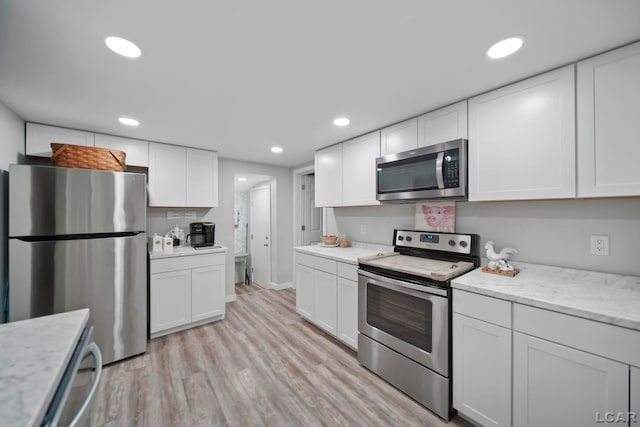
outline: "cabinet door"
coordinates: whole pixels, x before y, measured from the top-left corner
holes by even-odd
[[[327,273],[322,271],[314,270],[315,304],[315,323],[321,328],[333,335],[337,335],[337,277],[333,274]]]
[[[105,148],[120,150],[126,153],[125,163],[128,165],[144,167],[148,167],[148,151],[149,143],[146,141],[115,136],[102,134],[95,134],[95,146]]]
[[[423,147],[458,139],[467,139],[468,135],[467,128],[467,100],[428,113],[418,117],[418,147]]]
[[[191,303],[191,321],[194,322],[201,320],[224,315],[225,310],[224,273],[224,265],[213,266],[191,269],[191,294],[192,298]]]
[[[637,139],[640,134],[640,65],[640,42],[629,46],[606,53],[578,63],[577,92],[578,197],[634,196],[640,195],[640,146]]]
[[[376,205],[380,204],[376,199],[376,158],[380,157],[380,131],[374,132],[343,143],[342,168],[343,168],[342,179],[343,192],[342,201],[342,206],[357,206]]]
[[[627,413],[629,406],[629,366],[567,347],[519,333],[514,331],[513,362],[513,420],[515,426],[601,426],[606,412],[619,413]]]
[[[315,155],[315,207],[325,207],[340,206],[342,203],[342,185],[343,181],[342,176],[342,144],[339,144],[317,151]]]
[[[637,422],[635,423],[640,423],[640,368],[631,366],[630,369],[630,408],[629,412],[632,414],[636,414],[633,420],[629,420]]]
[[[357,351],[357,330],[358,312],[357,289],[357,282],[338,277],[337,304],[338,312],[337,337],[346,344]]]
[[[296,264],[295,276],[296,292],[296,311],[301,315],[309,320],[313,320],[315,313],[315,298],[314,275],[314,269],[300,264]]]
[[[381,129],[381,155],[383,156],[401,152],[417,148],[418,144],[417,122],[417,118],[413,118],[391,126]]]
[[[454,312],[453,317],[453,407],[462,414],[474,421],[486,426],[509,426],[511,422],[511,330],[459,314]]]
[[[549,199],[575,197],[575,127],[574,66],[572,65],[469,99],[469,201],[492,200]]]
[[[183,147],[154,143],[150,143],[149,148],[149,206],[154,206],[177,207],[186,205],[186,149]]]
[[[171,272],[152,274],[150,282],[150,326],[152,334],[156,332],[176,327],[187,324],[191,322],[191,270],[180,270]]]
[[[186,154],[186,205],[197,207],[218,207],[218,155],[216,152],[194,149],[187,149]]]
[[[52,154],[50,143],[57,143],[88,146],[94,146],[94,134],[90,132],[32,123],[26,123],[26,154],[34,156],[50,157]]]

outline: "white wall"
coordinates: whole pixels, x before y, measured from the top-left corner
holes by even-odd
[[[640,275],[640,264],[638,260],[638,249],[640,245],[640,198],[630,199],[610,199],[480,203],[460,202],[456,203],[456,231],[464,233],[476,233],[480,235],[482,248],[486,240],[494,240],[498,249],[507,246],[516,248],[520,253],[513,260],[517,265],[518,261],[606,272],[634,275]],[[343,208],[327,209],[327,232],[333,234],[345,232],[351,240],[385,244],[391,244],[393,228],[414,228],[414,204],[406,205],[388,205],[377,207]],[[590,255],[590,237],[594,234],[610,236],[610,257]],[[360,227],[364,223],[367,234],[360,234]]]
[[[7,271],[8,246],[7,242],[8,230],[8,164],[17,163],[24,154],[25,134],[25,122],[10,109],[0,102],[0,281],[0,324],[4,319],[4,315],[2,311],[4,307],[4,293]]]
[[[292,169],[262,164],[246,162],[232,159],[219,158],[219,207],[211,209],[174,208],[170,209],[158,208],[149,208],[147,219],[147,233],[152,236],[154,232],[164,234],[177,223],[188,232],[188,223],[198,221],[210,221],[216,223],[216,243],[229,248],[226,254],[226,297],[233,297],[235,293],[234,281],[235,261],[234,255],[235,235],[234,220],[235,204],[234,175],[239,173],[267,175],[274,177],[271,196],[275,199],[277,208],[272,213],[272,282],[278,286],[288,285],[292,280],[292,254],[293,250],[292,237]],[[197,220],[170,221],[166,220],[166,210],[181,211],[196,210]]]

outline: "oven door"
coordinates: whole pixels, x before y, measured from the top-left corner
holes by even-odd
[[[422,286],[382,276],[358,269],[358,332],[431,369],[446,377],[449,376],[449,303],[447,290],[426,286]]]

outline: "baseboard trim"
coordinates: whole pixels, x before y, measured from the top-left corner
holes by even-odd
[[[276,282],[271,282],[271,288],[275,290],[281,290],[294,287],[293,286],[293,282],[287,282],[280,284],[274,283]]]
[[[231,295],[227,295],[225,298],[226,303],[232,302],[236,301],[237,297],[237,296],[235,293]]]

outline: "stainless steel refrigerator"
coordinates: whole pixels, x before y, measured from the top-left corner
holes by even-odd
[[[42,166],[10,165],[9,172],[9,322],[83,308],[90,308],[89,325],[94,327],[94,340],[101,350],[105,364],[145,352],[147,335],[146,224],[146,176],[142,174]]]

